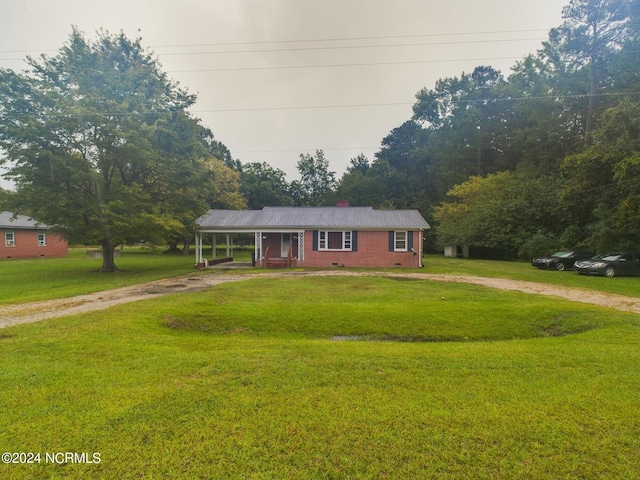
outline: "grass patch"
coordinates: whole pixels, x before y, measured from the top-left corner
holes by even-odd
[[[582,288],[636,297],[640,297],[640,277],[617,277],[611,278],[584,276],[577,274],[571,270],[560,272],[553,270],[540,270],[531,266],[530,262],[517,262],[486,260],[451,258],[444,257],[440,255],[429,255],[424,258],[425,268],[421,272],[436,274],[470,275],[494,278],[504,278],[545,283],[564,286]]]
[[[559,336],[589,330],[600,324],[600,316],[594,309],[577,304],[559,303],[554,299],[509,292],[502,292],[471,285],[460,285],[455,288],[448,284],[426,281],[398,282],[396,278],[327,277],[259,278],[244,282],[225,284],[202,294],[188,298],[186,305],[173,301],[162,319],[166,327],[216,334],[239,334],[318,338],[340,337],[353,339],[407,341],[470,341]]]
[[[180,275],[194,271],[194,257],[179,255],[168,255],[139,248],[125,248],[115,262],[121,270],[115,273],[108,274],[96,272],[102,264],[102,259],[87,258],[86,248],[69,249],[69,255],[65,258],[54,258],[15,260],[0,260],[0,282],[4,286],[0,291],[0,305],[68,297]]]
[[[113,274],[96,273],[102,260],[86,257],[86,248],[71,249],[68,257],[59,259],[11,260],[0,261],[0,281],[3,287],[0,293],[0,305],[68,297],[160,279],[194,272],[194,256],[170,255],[139,248],[125,248],[116,262],[121,271]],[[472,275],[490,277],[498,277],[547,283],[640,297],[640,278],[628,277],[613,278],[585,277],[569,272],[540,271],[523,262],[508,262],[447,258],[437,255],[427,255],[424,260],[425,269],[386,269],[397,273],[405,271],[438,274]],[[240,261],[250,261],[251,250],[237,250],[232,254]],[[218,258],[225,255],[225,249],[218,249]],[[254,269],[255,274],[263,273],[264,269]],[[301,272],[305,269],[294,269]]]
[[[637,478],[637,453],[640,448],[640,324],[637,316],[563,301],[455,284],[440,285],[421,281],[404,283],[380,278],[295,279],[276,282],[258,278],[196,294],[178,295],[121,306],[101,312],[3,329],[0,353],[0,446],[8,452],[100,452],[101,464],[68,464],[0,465],[0,475],[6,479],[85,478],[355,478],[493,478],[498,479]],[[327,337],[338,332],[359,332],[376,335],[429,336],[424,323],[437,321],[444,331],[462,323],[466,335],[480,340],[494,317],[508,322],[509,311],[530,329],[543,319],[566,326],[580,317],[591,330],[579,334],[496,341],[425,343],[379,342],[336,342]],[[496,338],[511,338],[496,321],[489,329]],[[378,311],[406,291],[410,293],[390,311]],[[187,324],[198,318],[211,329]],[[301,300],[305,309],[286,312]],[[524,317],[535,314],[540,313],[535,322]]]

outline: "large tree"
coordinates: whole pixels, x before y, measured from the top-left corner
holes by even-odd
[[[5,176],[16,183],[18,204],[15,208],[55,228],[72,242],[97,243],[103,247],[103,271],[115,271],[114,246],[129,240],[157,240],[191,222],[205,209],[207,174],[202,160],[207,154],[206,131],[186,110],[196,99],[167,78],[156,59],[144,50],[139,39],[133,41],[120,34],[99,33],[95,41],[86,40],[80,31],[74,28],[67,44],[53,57],[28,58],[29,70],[21,73],[0,68],[0,147],[5,153],[0,161],[8,170]],[[185,206],[191,208],[191,216],[184,217]]]
[[[594,144],[583,152],[566,157],[561,167],[564,181],[561,200],[570,213],[572,223],[586,227],[587,236],[583,241],[596,250],[619,248],[636,248],[640,243],[640,178],[640,104],[627,99],[604,113],[601,128],[594,131]],[[603,235],[603,230],[612,234]]]
[[[212,208],[216,208],[238,210],[247,209],[247,203],[240,189],[240,173],[227,166],[223,161],[214,157],[207,160],[207,167],[212,175],[214,181],[212,187],[213,187],[207,200],[208,206]]]
[[[249,209],[261,209],[266,206],[285,206],[294,204],[289,192],[289,186],[286,180],[285,174],[281,169],[276,169],[265,163],[256,163],[243,164],[240,177],[240,189],[247,203]]]
[[[329,163],[322,150],[316,150],[315,156],[308,154],[300,154],[299,160],[297,164],[297,168],[300,175],[300,182],[296,181],[292,182],[291,187],[298,203],[305,206],[320,206],[324,205],[330,194],[335,191],[336,185],[335,172],[329,171]]]
[[[434,183],[441,196],[454,185],[464,181],[471,175],[484,175],[510,167],[505,159],[506,126],[511,114],[506,101],[505,82],[500,72],[488,66],[479,66],[470,74],[464,73],[459,77],[448,78],[437,81],[434,89],[422,89],[416,96],[413,119],[429,131],[428,152],[431,157],[432,173],[439,178]]]
[[[630,0],[570,0],[568,5],[563,8],[563,23],[560,27],[552,29],[549,35],[549,41],[544,44],[544,54],[555,66],[564,80],[569,94],[587,95],[587,108],[584,114],[584,146],[591,145],[598,95],[611,89],[610,66],[612,57],[628,37],[631,6]],[[606,102],[601,108],[606,108]]]
[[[438,237],[440,245],[469,245],[504,251],[515,252],[521,251],[526,242],[535,235],[547,237],[558,237],[564,228],[562,211],[558,208],[558,184],[547,179],[533,178],[520,172],[505,171],[483,177],[470,177],[469,180],[452,188],[448,194],[452,201],[441,204],[434,209],[434,217],[438,225]]]

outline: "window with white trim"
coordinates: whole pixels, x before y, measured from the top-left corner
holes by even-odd
[[[40,246],[46,246],[46,233],[43,231],[39,231],[37,234],[37,245]]]
[[[8,247],[15,247],[15,231],[13,230],[6,230],[5,233],[5,246]]]
[[[394,240],[394,251],[408,251],[407,242],[407,231],[395,231]]]
[[[318,250],[327,250],[350,251],[352,250],[352,231],[318,231]]]

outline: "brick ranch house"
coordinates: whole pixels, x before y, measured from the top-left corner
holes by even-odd
[[[203,254],[204,236],[213,236],[211,245],[216,245],[216,235],[225,235],[227,244],[227,257],[230,257],[229,248],[232,234],[253,234],[255,239],[255,262],[257,266],[270,267],[298,266],[303,267],[328,267],[335,266],[358,267],[394,267],[417,268],[422,267],[423,232],[430,227],[417,210],[375,210],[370,207],[337,206],[333,207],[265,207],[261,210],[212,210],[197,219],[196,248],[196,267],[205,267],[218,259],[206,260]]]
[[[41,224],[30,218],[19,214],[14,219],[14,214],[5,211],[0,213],[0,259],[20,259],[46,257],[65,257],[68,253],[68,244],[61,236],[48,232],[49,228],[45,225]]]

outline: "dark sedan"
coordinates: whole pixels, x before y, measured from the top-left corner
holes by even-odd
[[[596,256],[592,259],[579,261],[575,263],[573,268],[578,274],[595,275],[600,275],[608,277],[627,275],[640,275],[640,253],[628,252],[611,252]]]
[[[535,258],[532,261],[532,266],[542,269],[552,269],[562,271],[572,267],[576,261],[591,258],[595,255],[591,252],[577,251],[559,251],[547,257]]]

